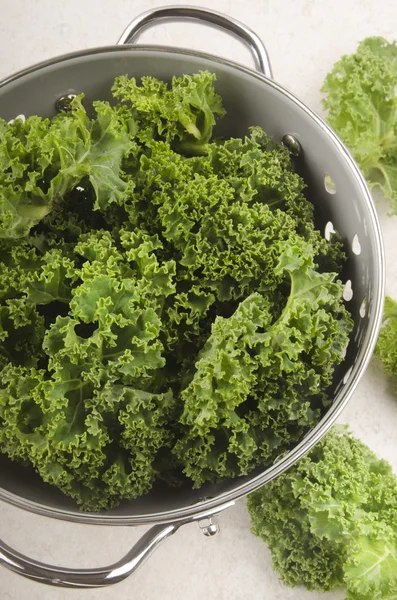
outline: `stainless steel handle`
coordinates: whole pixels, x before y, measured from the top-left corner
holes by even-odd
[[[256,69],[271,79],[273,76],[269,58],[265,47],[263,43],[256,33],[246,26],[233,18],[218,12],[202,8],[180,5],[182,6],[167,6],[146,11],[132,21],[125,30],[118,41],[118,44],[131,44],[136,41],[140,34],[147,28],[159,21],[167,20],[178,21],[192,20],[206,23],[220,29],[225,30],[244,43],[248,46],[254,58]]]
[[[148,530],[125,556],[114,564],[103,568],[85,569],[72,569],[49,565],[32,559],[12,549],[0,539],[0,565],[5,567],[31,580],[53,586],[71,588],[92,588],[103,587],[123,581],[137,570],[159,545],[163,541],[175,533],[181,526],[190,522],[196,522],[201,523],[201,529],[205,535],[214,535],[218,530],[218,526],[211,520],[217,515],[235,504],[234,500],[218,506],[214,509],[201,511],[187,520],[182,520],[172,523],[155,525]]]
[[[120,582],[130,575],[148,558],[161,542],[176,532],[180,524],[155,525],[146,532],[127,554],[119,561],[105,568],[85,569],[74,569],[52,566],[33,560],[14,550],[0,540],[0,564],[21,575],[34,581],[54,586],[70,588],[92,588],[103,587]]]

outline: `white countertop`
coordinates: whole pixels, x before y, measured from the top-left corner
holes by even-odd
[[[0,567],[0,600],[155,600],[289,600],[343,600],[342,592],[324,594],[283,587],[273,572],[269,554],[264,544],[250,533],[248,515],[243,501],[220,516],[221,532],[213,538],[205,538],[196,525],[186,525],[163,545],[135,575],[111,589],[69,590],[48,587],[31,582]],[[276,79],[321,115],[320,88],[327,72],[342,54],[353,52],[360,40],[369,35],[382,35],[390,40],[397,39],[397,2],[393,0],[291,0],[201,0],[199,4],[231,15],[254,29],[267,45]],[[130,20],[149,8],[164,4],[150,0],[67,0],[63,2],[51,0],[0,0],[0,79],[31,64],[70,51],[115,43]],[[0,502],[0,537],[12,547],[39,560],[71,567],[99,567],[116,561],[131,547],[145,529],[98,527],[61,522],[33,515]],[[373,360],[348,406],[339,421],[349,423],[353,431],[379,455],[391,462],[397,473],[397,383],[384,376],[377,361]],[[142,41],[170,45],[178,45],[224,56],[237,62],[251,64],[247,50],[226,35],[193,25],[174,24],[160,27],[144,34]],[[387,292],[397,298],[397,270],[396,255],[397,217],[387,217],[387,202],[378,203],[387,256]]]

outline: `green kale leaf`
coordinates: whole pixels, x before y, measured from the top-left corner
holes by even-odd
[[[250,513],[253,533],[263,539],[268,545],[272,555],[273,565],[284,583],[290,586],[304,586],[308,589],[326,591],[335,588],[346,587],[348,600],[391,600],[397,593],[397,479],[388,463],[377,458],[369,448],[350,434],[345,426],[335,426],[308,454],[289,470],[248,497],[248,509]]]
[[[383,316],[383,324],[380,331],[375,349],[375,354],[379,357],[382,362],[385,372],[389,373],[397,377],[397,302],[387,295],[385,302]]]
[[[386,198],[390,198],[392,210],[397,215],[397,46],[395,42],[391,43],[380,37],[370,37],[362,41],[354,54],[342,57],[327,76],[322,89],[326,95],[322,103],[327,112],[327,120],[351,151],[371,187],[381,189]]]
[[[209,339],[200,353],[193,379],[181,394],[184,405],[180,421],[183,425],[182,433],[173,450],[183,463],[185,472],[198,487],[205,481],[246,474],[256,466],[270,463],[285,447],[286,439],[291,443],[300,439],[307,428],[315,425],[327,400],[324,390],[331,384],[334,366],[340,362],[349,339],[351,320],[339,300],[342,292],[342,284],[335,281],[335,275],[318,273],[314,270],[309,246],[297,247],[289,246],[281,255],[275,272],[289,277],[290,292],[280,316],[274,321],[268,299],[254,292],[241,303],[230,318],[216,317]]]
[[[58,115],[52,121],[34,116],[25,120],[17,119],[11,123],[0,121],[0,238],[23,238],[29,233],[30,229],[52,211],[62,200],[66,194],[87,176],[96,192],[95,208],[102,208],[107,204],[118,201],[126,190],[127,184],[120,176],[121,162],[125,154],[129,152],[133,143],[121,128],[115,114],[107,104],[98,102],[95,106],[96,118],[91,121],[81,103],[81,97],[77,97],[73,102],[71,112]]]
[[[121,100],[119,111],[120,117],[130,131],[134,131],[140,141],[146,143],[153,139],[164,139],[168,142],[177,141],[179,148],[197,154],[205,152],[206,146],[212,136],[212,131],[215,124],[215,115],[220,117],[225,114],[220,96],[215,92],[213,85],[216,76],[206,71],[196,74],[173,77],[171,85],[152,77],[142,77],[141,84],[137,84],[136,79],[125,76],[117,77],[112,88],[112,92],[115,98]]]

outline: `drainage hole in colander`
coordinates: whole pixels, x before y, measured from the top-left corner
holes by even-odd
[[[336,192],[336,186],[333,180],[330,175],[326,173],[324,177],[324,184],[326,191],[330,194],[335,194]]]
[[[365,297],[362,302],[360,306],[359,313],[361,318],[364,318],[366,314],[367,302],[367,298]]]
[[[359,255],[361,254],[361,246],[358,235],[356,234],[355,234],[352,241],[352,250],[354,254]]]
[[[352,284],[351,279],[347,280],[344,286],[343,293],[342,295],[344,300],[346,301],[350,301],[353,297],[353,293]]]
[[[19,114],[21,115],[18,115],[14,118],[8,121],[9,124],[13,123],[15,120],[19,119],[23,122],[25,122],[26,118],[24,114]]]
[[[336,232],[335,231],[332,221],[328,221],[325,226],[324,232],[324,236],[327,241],[330,241],[331,237],[332,234]]]
[[[352,367],[350,367],[345,374],[343,378],[343,382],[345,385],[350,377],[352,371]]]

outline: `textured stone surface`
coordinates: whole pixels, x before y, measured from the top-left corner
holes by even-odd
[[[249,533],[249,520],[243,501],[221,516],[221,533],[213,539],[203,537],[196,524],[185,526],[163,545],[135,576],[111,589],[71,591],[47,587],[30,582],[4,569],[0,572],[0,600],[125,600],[132,598],[139,600],[289,600],[342,600],[344,593],[324,594],[288,589],[281,585],[272,570],[270,558],[266,547]],[[321,114],[320,89],[325,75],[342,54],[354,51],[358,41],[369,35],[383,35],[391,40],[397,38],[397,3],[393,0],[380,0],[376,3],[369,0],[287,0],[277,3],[270,0],[201,0],[199,4],[227,13],[244,22],[258,33],[266,43],[276,79]],[[59,54],[90,47],[115,43],[130,19],[159,2],[145,0],[112,0],[69,0],[63,3],[50,0],[0,0],[0,78],[39,61]],[[0,536],[15,548],[40,560],[73,567],[93,567],[114,562],[138,539],[144,529],[96,527],[66,523],[35,516],[1,503]],[[392,462],[397,471],[397,400],[394,382],[384,376],[377,361],[373,360],[350,403],[339,420],[350,424],[354,432],[381,456]],[[251,64],[248,52],[234,40],[222,34],[196,26],[175,24],[147,31],[141,39],[146,42],[183,46],[221,55],[246,64]],[[387,292],[397,297],[397,268],[395,258],[397,217],[387,217],[387,202],[378,202],[387,255]]]

